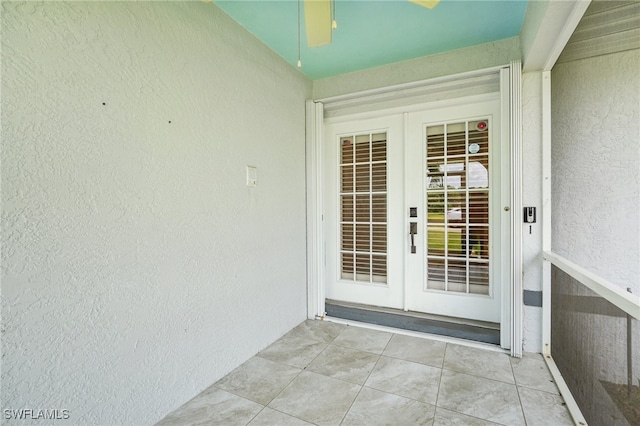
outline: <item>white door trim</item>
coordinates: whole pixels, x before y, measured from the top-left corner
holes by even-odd
[[[310,100],[306,102],[306,165],[307,221],[307,315],[308,319],[322,318],[325,314],[325,306],[324,285],[320,284],[324,282],[324,268],[325,264],[323,229],[323,163],[322,148],[324,121],[323,117],[324,111],[322,103]]]
[[[505,259],[510,265],[509,283],[504,284],[512,290],[502,293],[508,300],[503,305],[503,318],[507,319],[500,328],[508,333],[501,335],[502,347],[510,349],[512,356],[522,356],[522,234],[520,218],[522,190],[521,179],[521,66],[520,61],[514,61],[504,67],[479,70],[442,78],[438,78],[327,99],[322,102],[307,101],[307,131],[306,135],[307,159],[307,264],[308,318],[325,317],[323,271],[326,259],[324,252],[322,190],[323,175],[322,170],[323,161],[322,152],[324,117],[324,107],[330,108],[332,102],[336,102],[396,91],[402,91],[404,96],[414,90],[418,92],[431,85],[448,81],[460,80],[485,74],[500,73],[500,92],[503,120],[503,135],[509,135],[502,140],[510,143],[505,145],[510,151],[512,164],[510,174],[510,189],[511,203],[504,205],[509,208],[507,223],[511,224],[511,243],[510,250],[505,250],[510,258]],[[504,323],[511,323],[506,328]]]
[[[511,151],[510,179],[511,183],[511,203],[510,207],[511,219],[511,275],[512,287],[510,308],[511,306],[511,356],[522,358],[522,342],[523,334],[522,330],[523,306],[523,262],[522,249],[523,245],[521,219],[522,203],[522,117],[521,96],[522,78],[520,61],[512,61],[509,68],[509,129],[510,133],[509,144]]]
[[[402,205],[407,206],[407,187],[406,183],[408,180],[408,170],[407,165],[409,164],[408,151],[406,141],[408,133],[408,112],[404,112],[402,115],[403,127],[403,132],[405,139],[405,143],[402,144],[403,154],[403,182]],[[402,279],[405,280],[408,275],[408,263],[406,257],[406,251],[402,250],[403,274]],[[403,309],[406,313],[409,307],[407,286],[403,284]],[[406,213],[403,216],[403,229],[408,230],[410,225],[410,219]]]

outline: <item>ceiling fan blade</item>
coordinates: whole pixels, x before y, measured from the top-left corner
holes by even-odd
[[[330,0],[304,0],[304,12],[308,47],[316,47],[331,43],[332,37],[331,6]]]
[[[425,7],[429,9],[433,9],[439,2],[441,0],[408,0],[411,2],[418,5]]]

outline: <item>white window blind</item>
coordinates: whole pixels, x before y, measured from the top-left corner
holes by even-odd
[[[339,139],[340,149],[340,190],[339,194],[340,216],[340,251],[341,279],[365,282],[387,283],[387,133],[367,133],[344,136]]]
[[[475,120],[426,127],[427,256],[427,289],[489,295],[489,141],[488,120]]]

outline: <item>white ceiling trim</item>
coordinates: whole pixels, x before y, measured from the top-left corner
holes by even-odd
[[[540,2],[531,2],[525,17],[526,28],[531,28],[534,34],[521,34],[523,57],[523,71],[550,70],[556,62],[592,0],[546,0],[546,10],[540,16],[536,16],[536,12],[545,5]],[[539,20],[539,24],[527,22],[529,20]]]
[[[440,93],[449,93],[456,91],[468,92],[474,87],[480,87],[479,91],[467,94],[480,94],[500,91],[497,77],[499,70],[509,65],[504,65],[467,72],[378,88],[342,95],[324,98],[317,100],[324,104],[325,116],[342,115],[352,113],[356,111],[360,112],[407,105],[423,102],[437,100],[448,97],[439,96]]]

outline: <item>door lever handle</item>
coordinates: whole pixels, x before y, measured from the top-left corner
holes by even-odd
[[[417,234],[417,222],[410,222],[410,231],[409,231],[411,238],[411,253],[414,254],[416,253],[416,248],[414,236]]]

